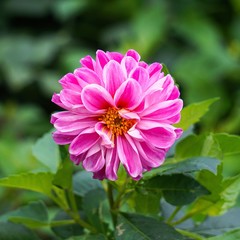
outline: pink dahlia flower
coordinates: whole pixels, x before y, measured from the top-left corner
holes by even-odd
[[[76,164],[82,163],[83,167],[94,174],[94,178],[116,180],[118,168],[121,163],[130,176],[137,180],[141,178],[143,172],[160,166],[164,161],[166,153],[183,131],[171,125],[180,121],[180,113],[183,103],[179,96],[179,91],[170,75],[164,75],[161,64],[157,63],[148,64],[140,60],[140,56],[135,50],[129,50],[125,55],[115,52],[104,52],[100,50],[96,52],[96,61],[88,55],[80,60],[82,66],[71,73],[67,74],[59,81],[63,88],[59,94],[54,94],[51,101],[66,110],[52,114],[51,122],[57,130],[52,134],[55,142],[61,145],[70,144],[69,151],[71,160]]]

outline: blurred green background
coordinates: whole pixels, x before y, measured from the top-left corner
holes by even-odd
[[[51,101],[52,93],[61,90],[58,81],[64,74],[72,71],[79,66],[79,58],[89,54],[93,56],[98,48],[107,51],[119,51],[123,53],[130,48],[136,49],[147,63],[156,61],[165,63],[179,85],[185,105],[217,96],[221,98],[197,127],[195,131],[202,132],[210,130],[214,132],[226,132],[234,134],[240,134],[240,0],[182,0],[176,1],[168,0],[21,0],[0,0],[0,153],[0,178],[11,174],[35,169],[40,167],[31,152],[32,144],[44,133],[52,128],[49,122],[50,114],[58,109]],[[16,202],[11,204],[7,201],[13,192],[0,189],[1,207],[12,208]]]

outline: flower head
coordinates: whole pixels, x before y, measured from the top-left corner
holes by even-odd
[[[69,149],[71,160],[76,164],[81,163],[86,170],[94,173],[95,178],[117,180],[117,173],[120,163],[124,166],[128,174],[134,179],[140,179],[143,172],[159,166],[164,162],[166,153],[183,131],[171,125],[180,121],[180,113],[183,104],[179,92],[170,74],[166,75],[161,71],[162,65],[158,63],[147,64],[140,60],[140,56],[135,50],[128,50],[125,55],[115,52],[104,52],[98,49],[95,60],[88,55],[80,60],[82,66],[71,73],[67,74],[59,81],[63,88],[59,94],[54,94],[51,101],[66,110],[52,114],[51,122],[57,130],[52,134],[55,142],[61,145],[70,144]]]

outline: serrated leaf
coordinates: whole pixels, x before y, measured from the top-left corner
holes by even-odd
[[[49,172],[39,172],[37,173],[26,173],[17,175],[13,175],[5,178],[0,179],[0,186],[7,187],[19,188],[38,192],[48,195],[46,196],[51,196],[51,189],[53,177],[53,174]]]
[[[0,239],[7,240],[40,240],[40,238],[32,231],[24,226],[21,225],[8,222],[0,222]]]
[[[199,213],[211,216],[216,216],[224,213],[236,204],[237,198],[240,192],[240,175],[223,180],[221,176],[219,175],[216,176],[211,173],[207,171],[202,171],[197,179],[212,193],[210,195],[201,197],[195,202],[190,211],[190,214],[194,214]]]
[[[218,134],[214,134],[214,136],[218,143],[222,151],[225,156],[228,155],[236,154],[240,153],[240,136],[227,134],[228,133],[216,133]]]
[[[177,144],[176,149],[175,157],[178,161],[184,159],[186,159],[199,156],[207,157],[211,157],[221,159],[222,157],[222,151],[217,140],[215,139],[215,135],[213,134],[204,134],[200,135],[191,135],[187,137],[181,141]]]
[[[205,187],[204,187],[194,179],[188,176],[186,176],[182,174],[175,174],[173,175],[157,176],[145,182],[143,186],[144,187],[149,191],[158,192],[162,192],[163,195],[166,201],[173,205],[179,206],[188,204],[192,202],[198,197],[209,193]]]
[[[219,159],[214,158],[204,157],[195,157],[197,158],[193,158],[181,161],[176,163],[174,162],[166,163],[160,167],[152,170],[144,174],[144,180],[150,179],[151,178],[157,175],[161,175],[182,174],[190,173],[199,171],[204,170],[208,170],[214,173],[215,174],[217,174],[217,167],[220,163]]]
[[[213,98],[207,100],[191,104],[183,108],[182,112],[181,113],[181,119],[179,123],[175,124],[175,126],[184,129],[182,130],[187,130],[190,126],[198,122],[202,116],[204,116],[207,111],[208,111],[210,106],[220,98]]]
[[[135,214],[122,214],[124,213],[120,214],[119,215],[115,232],[115,239],[118,240],[128,240],[132,239],[145,240],[154,240],[152,239],[159,240],[168,240],[173,239],[184,240],[185,238],[181,235],[172,227],[160,221],[153,218],[139,215]]]
[[[36,158],[36,159],[47,167],[48,167],[51,172],[55,173],[57,170],[59,165],[60,159],[60,155],[58,146],[55,143],[52,138],[52,137],[51,133],[46,133],[48,134],[43,135],[43,137],[38,140],[35,144],[32,149],[33,154]]]

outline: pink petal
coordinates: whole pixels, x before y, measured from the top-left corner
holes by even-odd
[[[162,88],[164,89],[161,92],[160,96],[159,97],[160,100],[163,101],[167,100],[169,98],[173,91],[175,87],[174,82],[174,81],[170,75],[167,75],[164,82]]]
[[[107,57],[111,60],[114,60],[118,62],[119,64],[121,62],[123,58],[123,54],[116,52],[106,52]]]
[[[151,147],[145,142],[136,142],[136,144],[139,154],[143,158],[141,158],[143,166],[146,169],[158,167],[163,163],[165,158],[166,153],[167,152],[162,149],[155,149]]]
[[[138,65],[137,61],[134,58],[126,56],[122,59],[121,64],[121,65],[125,75],[128,76],[129,76],[130,72],[135,69]]]
[[[122,69],[121,65],[117,62],[113,60],[110,60],[106,65],[103,70],[103,80],[106,88],[109,93],[113,96],[114,96],[115,92],[124,81],[125,79]]]
[[[149,79],[149,75],[146,69],[145,69],[141,67],[138,67],[134,69],[135,70],[131,72],[130,77],[138,81],[138,82],[141,86],[143,90],[145,90],[148,84]]]
[[[176,100],[171,100],[158,103],[151,106],[150,106],[141,113],[141,117],[144,117],[144,119],[159,120],[163,120],[168,119],[174,116],[180,112],[183,106],[183,103],[181,99],[174,99]]]
[[[63,89],[60,93],[60,99],[63,104],[69,108],[71,108],[75,105],[81,105],[82,103],[81,96],[80,92],[78,92],[68,89]]]
[[[63,133],[66,132],[70,132],[75,134],[79,134],[83,129],[87,128],[92,127],[96,124],[97,120],[94,118],[87,118],[81,119],[71,120],[71,118],[60,118],[55,121],[54,126],[55,128]]]
[[[114,106],[114,104],[113,100],[111,96],[106,90],[106,89],[100,86],[95,84],[91,84],[91,85],[86,86],[83,90],[81,94],[82,101],[87,110],[94,113],[103,112],[102,110],[106,109],[111,106]]]
[[[177,128],[174,130],[177,136],[176,135],[176,139],[180,138],[183,132],[183,130],[179,128]]]
[[[80,92],[82,89],[82,88],[79,84],[79,83],[77,79],[74,75],[75,74],[69,73],[67,74],[60,79],[59,82],[62,86],[65,89],[69,89],[71,90]]]
[[[131,176],[134,178],[139,176],[142,172],[142,165],[136,148],[133,142],[129,136],[127,139],[127,135],[125,136],[118,136],[117,139],[117,151],[119,158],[121,162],[124,166],[129,174]]]
[[[86,130],[84,131],[76,137],[70,145],[69,150],[70,154],[75,155],[79,155],[89,150],[93,145],[97,143],[99,139],[99,135],[93,130]]]
[[[52,133],[53,140],[54,140],[56,144],[63,145],[70,144],[76,136],[77,135],[67,135],[62,133],[58,131]]]
[[[176,134],[173,127],[169,125],[170,126],[160,127],[151,127],[151,125],[150,124],[148,129],[141,129],[141,134],[145,140],[146,141],[150,144],[156,147],[161,148],[168,148],[172,146],[176,139]]]
[[[54,93],[52,97],[51,101],[57,105],[65,109],[67,109],[67,108],[62,102],[60,99],[60,94],[58,94]]]
[[[87,171],[96,172],[102,169],[105,163],[105,161],[102,155],[102,153],[103,152],[99,151],[98,152],[94,154],[89,157],[86,157],[85,161],[84,159],[82,164],[83,166]]]
[[[156,62],[151,64],[150,64],[148,68],[147,69],[149,73],[149,76],[152,77],[155,73],[159,73],[161,71],[162,67],[162,65]]]
[[[136,60],[138,63],[140,59],[141,58],[138,52],[132,49],[131,49],[127,51],[126,56],[130,56]]]
[[[114,144],[111,139],[112,135],[110,131],[107,129],[106,128],[105,124],[104,124],[100,122],[98,122],[97,124],[96,122],[95,129],[96,131],[102,139],[101,145],[107,148],[113,148],[114,146]]]
[[[116,148],[112,148],[114,149],[107,149],[106,154],[105,161],[106,159],[105,173],[106,177],[110,180],[115,181],[117,178],[117,173],[119,166],[120,162],[118,157],[117,155]]]
[[[140,85],[136,80],[132,79],[128,79],[128,80],[122,83],[122,84],[116,92],[114,99],[115,103],[118,108],[123,108],[127,109],[132,110],[138,106],[141,103],[142,99],[142,90]]]
[[[95,84],[93,83],[97,84],[102,85],[102,83],[98,76],[93,70],[86,68],[79,68],[74,71],[74,75],[75,75],[88,84]]]
[[[94,70],[95,66],[95,62],[92,58],[92,57],[88,55],[88,56],[85,57],[80,60],[80,64],[81,63],[83,67],[86,67],[92,70]]]
[[[96,64],[95,71],[101,80],[102,80],[103,69],[105,65],[109,62],[109,60],[106,54],[102,50],[98,50],[96,54]]]
[[[178,98],[179,98],[180,94],[179,90],[177,86],[174,86],[174,87],[171,93],[168,98],[168,100],[172,100]]]

